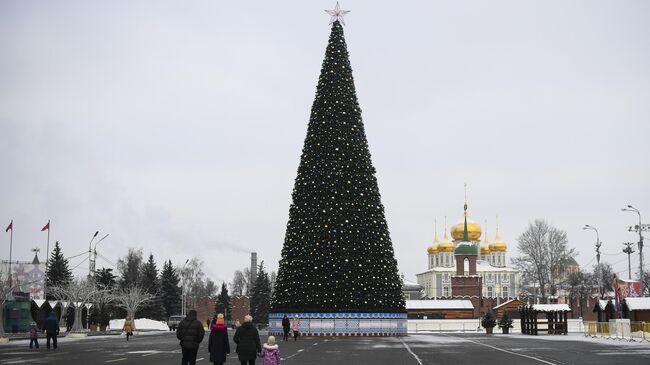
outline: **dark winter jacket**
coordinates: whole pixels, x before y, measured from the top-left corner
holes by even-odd
[[[197,349],[204,336],[204,331],[202,323],[196,319],[196,311],[191,311],[178,325],[176,333],[177,337],[180,341],[181,347],[188,349]]]
[[[257,353],[261,352],[261,344],[259,334],[257,330],[251,322],[246,322],[237,329],[233,339],[237,346],[236,351],[240,361],[244,361],[255,360]]]
[[[224,324],[215,324],[211,326],[211,331],[209,339],[208,350],[210,354],[210,362],[217,363],[226,363],[226,355],[230,353],[229,343],[227,329]]]
[[[59,323],[56,317],[56,313],[55,312],[51,312],[46,320],[44,324],[44,328],[46,332],[50,335],[58,335],[59,333]]]
[[[288,317],[284,317],[282,320],[282,325],[283,329],[288,330],[290,329],[290,321]]]

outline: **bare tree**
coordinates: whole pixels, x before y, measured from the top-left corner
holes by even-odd
[[[132,319],[132,326],[135,331],[135,313],[142,305],[153,300],[156,296],[147,292],[144,288],[136,285],[133,285],[116,292],[112,295],[113,301],[123,308],[127,311],[127,316]]]
[[[208,297],[215,297],[217,290],[217,288],[214,282],[209,278],[207,278],[203,270],[203,261],[195,257],[189,261],[185,268],[180,270],[181,276],[181,286],[183,286],[183,292],[186,298],[185,303],[186,308],[195,308],[200,299]]]
[[[233,281],[230,284],[230,291],[231,291],[233,295],[243,295],[245,292],[247,284],[247,278],[241,270],[236,270],[233,277]]]
[[[576,308],[576,304],[580,308],[579,313],[579,317],[584,317],[584,306],[591,293],[595,283],[592,275],[579,270],[569,274],[566,284],[569,288],[570,306],[572,308]]]
[[[48,288],[50,294],[58,300],[70,302],[75,308],[75,317],[72,329],[73,332],[83,332],[84,330],[82,326],[82,312],[86,304],[94,304],[97,300],[101,300],[108,294],[106,290],[98,289],[96,285],[92,280],[80,279],[72,279],[70,283],[60,286],[55,286]]]
[[[518,239],[518,249],[521,255],[512,260],[513,264],[533,278],[539,286],[542,299],[545,303],[549,294],[556,295],[558,286],[562,281],[562,276],[567,260],[577,254],[574,248],[569,248],[566,232],[552,226],[545,221],[539,219],[529,224],[528,228],[522,233]]]

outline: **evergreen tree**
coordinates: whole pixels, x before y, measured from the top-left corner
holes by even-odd
[[[158,276],[158,270],[152,253],[150,254],[147,262],[142,265],[140,275],[142,287],[146,293],[154,295],[156,297],[142,306],[137,315],[141,318],[148,318],[158,320],[162,320],[164,316],[164,309],[162,305],[162,300],[158,297],[160,285],[160,282]]]
[[[268,274],[265,272],[262,261],[259,266],[255,284],[251,290],[250,311],[255,323],[266,324],[268,323],[271,300],[271,293],[270,280]]]
[[[130,247],[127,254],[123,259],[118,259],[117,266],[120,273],[120,281],[119,279],[120,288],[124,289],[141,284],[141,268],[143,259],[142,257],[142,249],[137,250]]]
[[[160,298],[165,312],[165,316],[168,317],[172,315],[176,315],[181,313],[181,299],[180,280],[179,276],[173,267],[171,260],[164,263],[160,281]]]
[[[63,286],[69,283],[74,278],[69,267],[68,259],[65,258],[63,254],[58,241],[56,241],[48,265],[46,272],[46,286],[47,288],[55,286]],[[56,299],[47,292],[46,294],[47,300],[52,300]]]
[[[286,234],[273,295],[273,312],[405,312],[405,305],[393,249],[361,116],[342,26],[339,21],[334,21],[317,88],[292,197]]]
[[[215,307],[215,313],[224,313],[226,322],[230,322],[232,313],[232,307],[230,302],[230,298],[226,283],[224,282],[221,288],[221,292],[219,293]]]

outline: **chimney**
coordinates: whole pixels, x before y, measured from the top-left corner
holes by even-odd
[[[251,256],[251,262],[250,273],[251,277],[250,278],[250,287],[254,286],[255,281],[257,276],[257,253],[252,251]]]

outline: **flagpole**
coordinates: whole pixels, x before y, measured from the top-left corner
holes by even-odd
[[[47,227],[48,225],[47,234],[46,259],[45,268],[45,271],[46,269],[43,285],[43,299],[47,299],[46,294],[47,277],[46,276],[48,267],[49,259],[49,253],[50,233],[50,228],[51,230],[50,224],[50,220],[48,220],[48,222]]]
[[[12,219],[10,226],[11,224],[10,242],[10,246],[9,265],[9,273],[8,277],[9,281],[9,288],[13,287],[12,286],[12,277],[11,268],[12,252],[13,232],[13,221]]]

